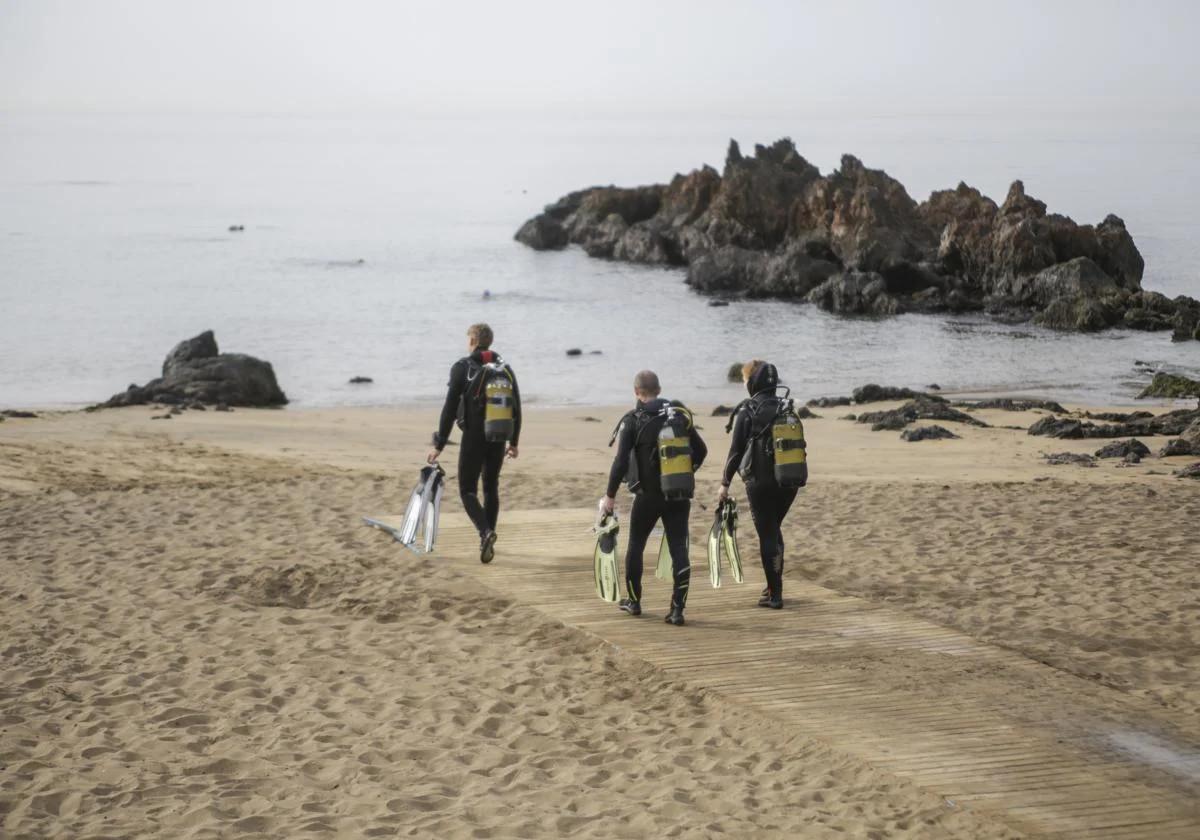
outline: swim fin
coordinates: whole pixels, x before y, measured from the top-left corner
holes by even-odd
[[[728,498],[719,510],[718,515],[721,521],[720,534],[720,542],[730,566],[731,572],[736,583],[744,582],[742,564],[736,541],[736,536],[738,516],[736,499]]]
[[[423,502],[425,510],[423,521],[424,551],[430,554],[434,548],[438,527],[440,508],[445,486],[445,474],[439,465],[431,477],[423,495]]]
[[[597,536],[594,552],[594,575],[597,595],[603,600],[612,603],[617,602],[619,597],[619,576],[618,545],[619,523],[617,513],[608,514],[602,511],[593,529]]]
[[[720,554],[721,546],[720,536],[722,527],[721,507],[717,509],[713,524],[709,531],[707,545],[707,556],[710,575],[710,581],[713,588],[721,588]]]
[[[424,495],[426,486],[435,470],[433,466],[425,466],[420,471],[418,481],[412,492],[400,530],[399,540],[402,544],[411,545],[416,539],[424,509]]]
[[[664,530],[660,546],[655,573],[655,577],[661,580],[668,581],[673,581],[673,576],[672,561],[668,541]]]

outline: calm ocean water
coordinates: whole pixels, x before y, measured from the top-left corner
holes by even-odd
[[[787,135],[825,172],[847,151],[902,180],[916,199],[964,179],[1000,201],[1014,177],[1054,210],[1093,223],[1110,211],[1124,217],[1147,261],[1145,288],[1200,297],[1200,121],[1169,118],[797,115],[767,119],[319,118],[0,114],[0,406],[83,406],[153,377],[173,343],[211,327],[222,348],[270,359],[295,406],[405,403],[438,400],[468,324],[485,319],[496,328],[498,349],[516,366],[526,397],[545,403],[624,403],[639,368],[657,368],[670,395],[694,401],[732,401],[741,390],[723,381],[730,362],[756,356],[772,359],[801,396],[837,394],[868,381],[973,390],[1015,390],[1095,403],[1126,401],[1136,392],[1135,359],[1200,371],[1200,343],[1172,344],[1167,334],[1060,335],[1029,326],[1005,327],[980,318],[904,316],[884,321],[840,320],[808,306],[758,301],[711,309],[683,284],[683,272],[588,260],[579,250],[539,255],[511,241],[518,224],[561,194],[586,185],[654,183],[707,162],[720,168],[730,136],[746,147]],[[349,386],[354,375],[373,376],[373,386]],[[603,354],[567,358],[571,346]]]

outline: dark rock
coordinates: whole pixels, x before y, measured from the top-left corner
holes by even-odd
[[[743,370],[743,363],[733,363],[729,368],[727,372],[727,379],[731,382],[741,382],[743,379],[742,368]]]
[[[369,384],[373,383],[373,379],[371,377],[361,376],[353,376],[348,382],[348,384]]]
[[[1183,478],[1200,479],[1200,462],[1196,462],[1181,469],[1174,472],[1174,475],[1179,478]]]
[[[1181,434],[1200,418],[1200,409],[1175,411],[1134,421],[1099,425],[1074,419],[1046,417],[1031,425],[1027,434],[1067,439],[1132,437],[1137,436],[1175,436]]]
[[[1066,409],[1056,402],[1047,400],[1025,399],[996,398],[983,400],[954,402],[956,407],[980,410],[989,409],[1011,411],[1025,411],[1038,409],[1060,414],[1066,413]]]
[[[592,416],[586,416],[578,418],[578,419],[584,422],[595,423],[602,422],[600,419]]]
[[[166,377],[174,368],[196,361],[217,357],[220,353],[213,333],[210,329],[193,338],[182,341],[175,346],[167,355],[162,365],[162,376]]]
[[[732,414],[734,410],[733,407],[722,405],[718,405],[713,410],[711,416],[717,417],[728,416]]]
[[[1200,340],[1200,302],[1188,296],[1179,296],[1174,299],[1175,313],[1172,318],[1173,333],[1172,337],[1173,341]]]
[[[808,400],[806,405],[811,406],[827,408],[832,407],[847,406],[851,405],[853,401],[850,397],[822,397]]]
[[[926,440],[945,439],[959,439],[960,436],[941,426],[936,425],[904,430],[901,435],[901,439],[906,441],[913,442]]]
[[[169,413],[165,414],[151,416],[150,420],[168,420],[172,419],[173,415]]]
[[[857,415],[852,413],[843,416],[838,419],[852,421],[857,421]]]
[[[1176,438],[1167,442],[1158,454],[1159,458],[1182,456],[1200,455],[1200,449],[1196,449],[1187,441],[1180,438]]]
[[[938,391],[942,390],[940,385],[936,384],[931,384],[927,386],[927,390]]]
[[[1085,411],[1082,416],[1089,419],[1094,419],[1101,420],[1112,423],[1127,423],[1148,418],[1154,418],[1154,413],[1146,411],[1137,411],[1129,413],[1115,412],[1098,412],[1094,413]]]
[[[1049,465],[1075,465],[1083,467],[1096,467],[1096,459],[1092,456],[1085,454],[1081,454],[1066,452],[1047,454],[1043,456]]]
[[[1133,438],[1123,441],[1115,441],[1103,447],[1095,452],[1095,458],[1100,459],[1124,458],[1131,453],[1139,458],[1149,456],[1151,453],[1148,447],[1139,440]]]
[[[710,307],[725,307],[729,306],[729,301],[725,300],[717,299],[709,300],[707,305]]]
[[[821,416],[814,413],[806,406],[802,406],[795,410],[796,412],[796,416],[801,419],[820,419]]]
[[[517,232],[515,236],[515,240],[536,250],[555,250],[564,248],[569,244],[568,234],[561,221],[546,215],[540,215],[525,222]]]
[[[929,312],[986,310],[1006,321],[1028,320],[1036,314],[1047,327],[1094,330],[1121,323],[1140,330],[1172,327],[1178,337],[1193,338],[1200,329],[1200,303],[1194,309],[1139,291],[1144,263],[1122,220],[1110,215],[1097,225],[1079,225],[1067,217],[1048,213],[1045,204],[1027,195],[1020,180],[1013,183],[1002,206],[963,183],[917,204],[898,181],[846,154],[835,172],[823,176],[786,138],[747,155],[731,140],[722,174],[707,166],[659,185],[632,188],[598,187],[567,194],[521,227],[515,238],[539,250],[575,243],[592,256],[656,264],[687,265],[689,284],[703,292],[806,299],[836,314],[883,316],[906,311]]]
[[[917,398],[896,409],[886,411],[861,413],[857,417],[857,422],[872,424],[872,431],[891,430],[899,430],[919,419],[958,422],[979,427],[987,427],[987,424],[949,406],[943,399],[919,394]]]
[[[1200,382],[1181,375],[1165,373],[1156,373],[1150,385],[1139,394],[1138,398],[1154,397],[1163,398],[1182,398],[1194,396],[1200,396]]]
[[[231,412],[233,409],[227,404],[219,401],[216,405],[214,410],[218,412]]]
[[[242,232],[245,230],[244,225],[238,224],[228,226],[228,232]]]
[[[582,349],[578,348],[571,348],[566,351],[566,355],[570,357],[581,356],[583,353]]]
[[[855,389],[852,393],[853,402],[858,404],[885,401],[906,400],[918,398],[923,398],[937,402],[946,402],[943,397],[926,394],[903,387],[883,386],[875,384],[868,384]]]
[[[39,418],[37,414],[29,411],[8,409],[10,410],[6,410],[0,411],[0,417],[19,419],[34,419]]]
[[[192,402],[215,403],[255,407],[281,406],[287,403],[286,395],[280,389],[270,363],[242,354],[219,354],[213,334],[209,331],[175,346],[163,364],[163,376],[142,386],[132,385],[126,391],[113,396],[101,407],[116,407],[154,403],[173,405],[185,405]]]

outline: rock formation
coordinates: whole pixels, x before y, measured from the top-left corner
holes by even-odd
[[[247,355],[220,353],[212,331],[207,331],[197,336],[181,342],[169,352],[162,366],[162,375],[143,386],[132,385],[125,391],[115,395],[99,407],[115,407],[153,403],[173,404],[210,403],[228,410],[228,406],[267,407],[283,406],[288,400],[279,386],[270,363]]]
[[[897,180],[847,154],[836,171],[824,176],[785,138],[746,155],[731,141],[722,173],[707,166],[659,185],[630,188],[596,187],[568,194],[525,223],[515,239],[539,251],[579,244],[590,256],[687,268],[688,285],[704,293],[804,300],[835,313],[883,316],[909,311],[938,312],[984,311],[1009,322],[1032,320],[1053,329],[1091,331],[1117,326],[1142,330],[1171,330],[1177,340],[1200,338],[1200,302],[1182,296],[1174,300],[1140,289],[1144,262],[1121,218],[1110,215],[1097,225],[1080,225],[1065,216],[1048,213],[1045,204],[1027,195],[1021,181],[1014,181],[1002,205],[963,183],[916,203]]]

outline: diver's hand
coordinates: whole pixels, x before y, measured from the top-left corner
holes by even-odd
[[[506,450],[506,457],[512,459],[517,459],[519,456],[519,451],[516,445],[508,444]]]
[[[717,505],[719,506],[725,502],[729,495],[729,490],[728,486],[722,485],[719,490],[717,496]]]
[[[601,510],[606,514],[610,515],[614,512],[615,506],[615,498],[608,496],[604,496],[601,501]]]
[[[427,463],[431,465],[436,464],[440,456],[441,451],[437,449],[432,449],[427,456]]]

